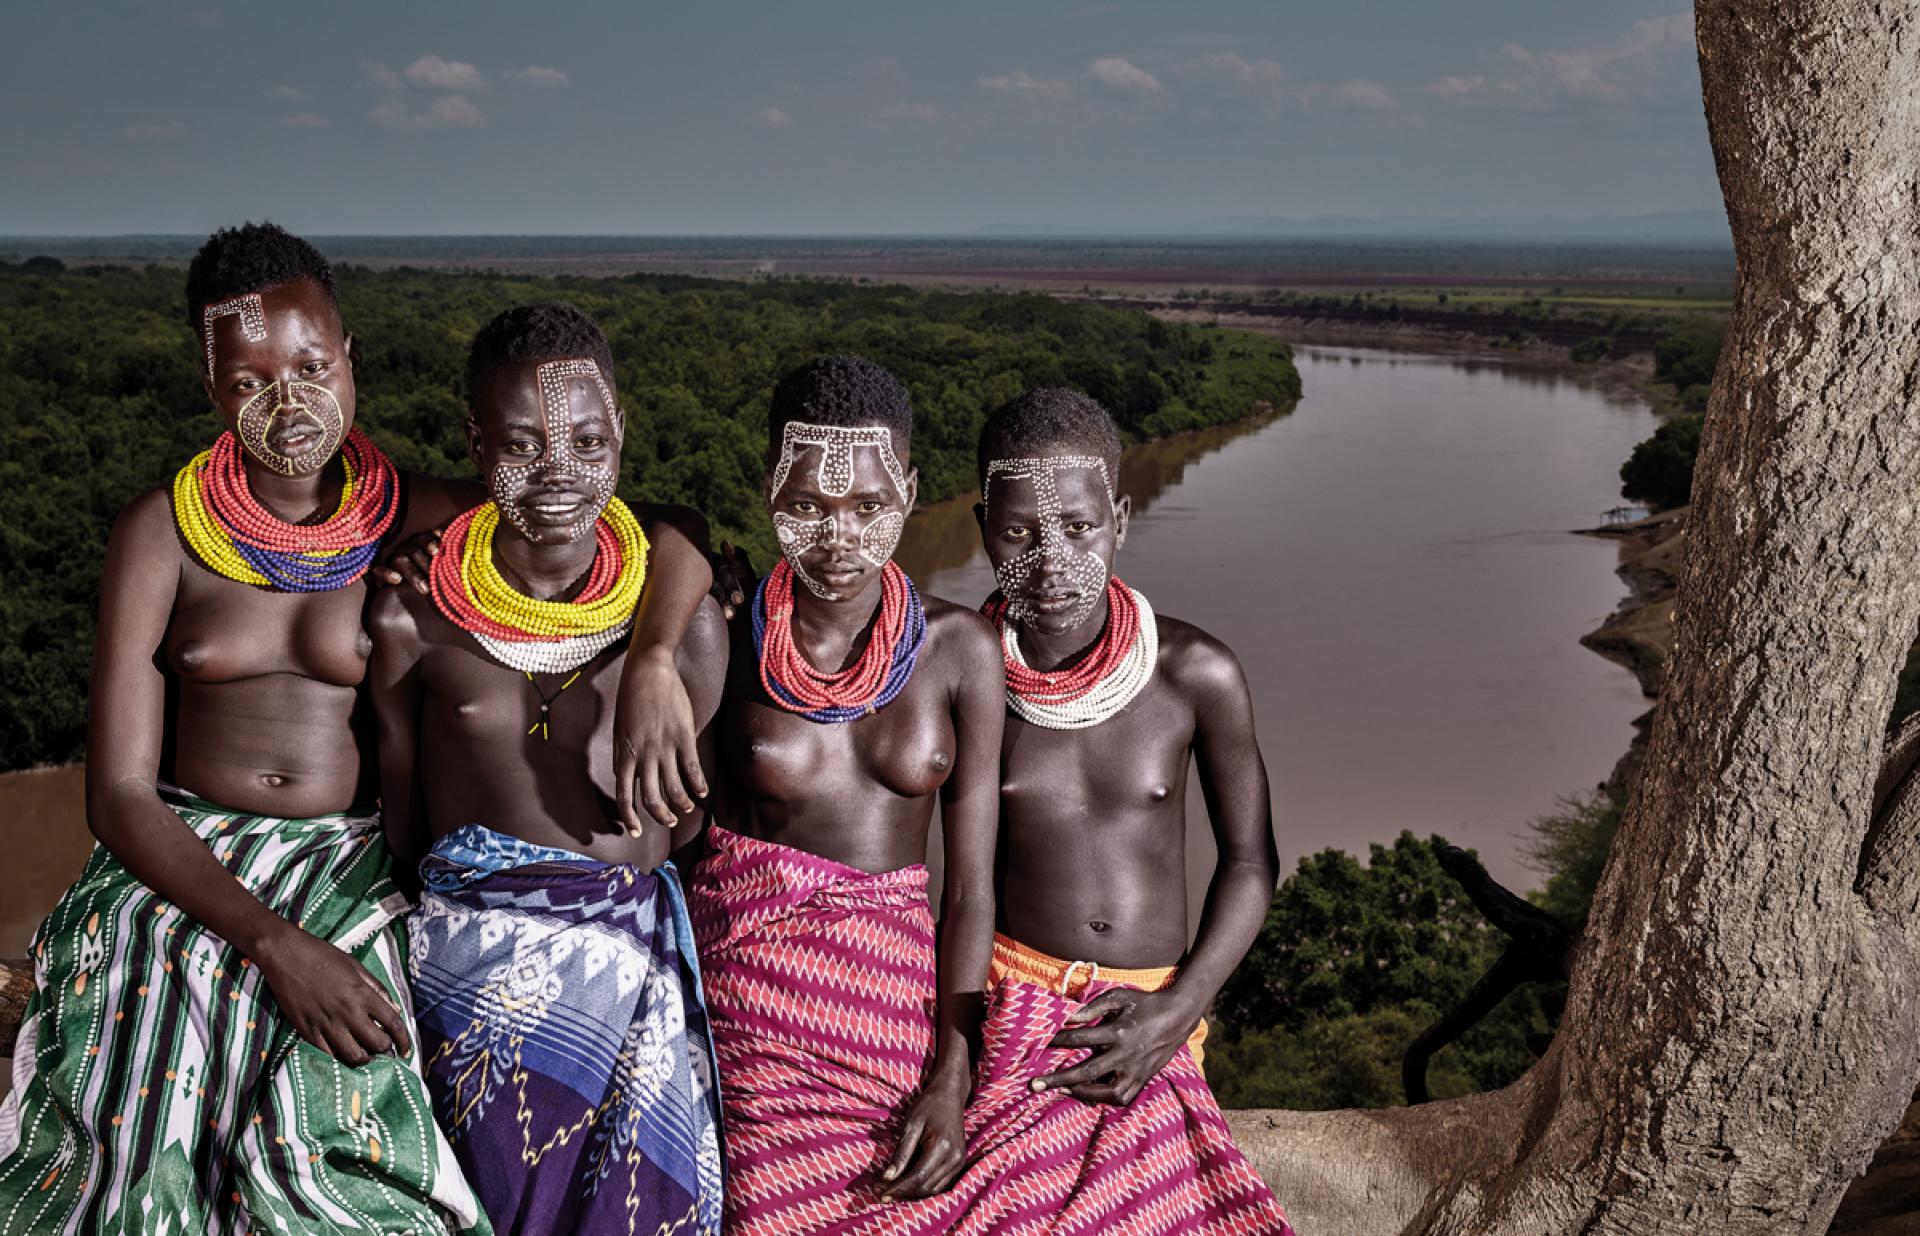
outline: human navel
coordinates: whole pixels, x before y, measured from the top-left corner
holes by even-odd
[[[278,788],[286,784],[287,780],[286,775],[267,773],[259,775],[261,784],[269,788]]]
[[[1169,787],[1163,784],[1152,787],[1149,791],[1149,795],[1152,800],[1157,802],[1166,800],[1169,794]]]
[[[1097,933],[1103,933],[1109,930],[1111,925],[1105,921],[1097,920],[1091,920],[1088,924],[1091,929]]]
[[[932,753],[931,760],[932,766],[937,769],[944,770],[950,765],[950,757],[946,752],[937,752]]]

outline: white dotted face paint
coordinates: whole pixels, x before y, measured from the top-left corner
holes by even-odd
[[[1114,499],[1113,483],[1103,458],[1086,456],[1052,456],[989,461],[984,498],[990,512],[995,483],[1026,482],[1033,486],[1037,511],[1031,544],[1023,552],[994,567],[995,578],[1007,602],[1007,616],[1019,624],[1041,619],[1064,630],[1090,617],[1104,596],[1109,576],[1109,565],[1098,554],[1080,549],[1064,532],[1057,481],[1061,469],[1096,470],[1111,513]],[[1036,573],[1049,562],[1061,580],[1057,592],[1074,594],[1068,610],[1040,614],[1030,589]]]
[[[845,497],[853,487],[855,466],[853,452],[857,448],[873,448],[903,508],[910,504],[906,476],[894,451],[890,430],[880,426],[855,428],[819,425],[794,421],[784,427],[780,454],[772,477],[771,492],[776,506],[802,449],[817,448],[821,456],[814,480],[818,493],[827,497]],[[807,520],[777,510],[772,517],[781,551],[804,586],[824,600],[839,600],[841,595],[810,574],[802,561],[804,554],[832,543],[838,531],[833,515]],[[861,529],[858,553],[876,566],[883,566],[893,555],[904,529],[905,509],[879,514]]]
[[[238,315],[243,338],[249,343],[263,342],[267,336],[262,300],[259,294],[251,293],[202,309],[202,326],[207,381],[211,384],[214,378],[215,352],[215,322],[222,317]]]
[[[247,453],[282,475],[305,475],[320,470],[338,452],[345,434],[344,416],[333,393],[320,385],[304,382],[276,382],[259,391],[241,410],[238,419],[238,437]],[[292,454],[286,452],[297,445]]]
[[[542,453],[525,462],[497,464],[490,479],[491,494],[503,517],[530,542],[572,541],[589,534],[616,489],[618,441],[623,429],[621,412],[595,361],[578,358],[543,362],[536,371],[547,437]],[[602,461],[582,458],[575,448],[570,380],[587,378],[611,427],[614,447]],[[532,524],[521,500],[532,490],[586,492],[587,500],[579,504],[579,516],[559,527]]]

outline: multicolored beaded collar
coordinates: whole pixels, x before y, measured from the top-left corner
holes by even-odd
[[[794,641],[791,622],[794,606],[792,565],[784,559],[775,565],[756,591],[752,613],[754,638],[762,684],[776,705],[820,724],[845,723],[873,713],[896,699],[912,675],[926,632],[924,608],[910,579],[898,565],[889,561],[883,568],[881,608],[868,643],[855,664],[838,673],[823,673],[810,664]]]
[[[398,511],[399,478],[390,460],[358,429],[348,432],[341,453],[346,475],[339,508],[324,522],[311,525],[287,523],[260,506],[249,489],[237,438],[229,431],[177,473],[172,494],[176,523],[189,548],[208,569],[238,582],[285,592],[333,591],[358,581],[372,563]]]
[[[573,671],[627,634],[644,584],[649,543],[636,517],[623,501],[612,498],[595,524],[596,554],[586,583],[578,597],[569,601],[548,601],[526,596],[507,583],[492,560],[492,543],[501,517],[493,502],[474,508],[449,523],[430,573],[431,594],[439,610],[454,624],[469,632],[487,653],[502,664],[525,673]]]
[[[997,590],[981,609],[1000,631],[1006,670],[1009,709],[1032,725],[1061,730],[1088,728],[1113,717],[1138,695],[1152,676],[1157,662],[1158,645],[1156,616],[1146,598],[1112,576],[1107,585],[1108,617],[1098,642],[1079,663],[1058,671],[1036,671],[1027,664],[1019,648],[1017,624],[1007,621],[1007,600]]]

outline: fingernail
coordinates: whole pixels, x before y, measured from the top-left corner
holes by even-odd
[[[1045,1088],[1043,1083],[1040,1080],[1036,1079],[1029,1083],[1030,1090],[1034,1092],[1039,1092]]]

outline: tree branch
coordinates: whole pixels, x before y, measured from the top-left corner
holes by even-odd
[[[1872,912],[1884,921],[1897,924],[1920,944],[1920,855],[1920,768],[1920,713],[1910,717],[1888,743],[1882,767],[1875,784],[1872,816],[1861,847],[1855,888]]]
[[[1432,1056],[1490,1013],[1513,990],[1525,983],[1566,980],[1578,936],[1557,919],[1498,884],[1468,851],[1436,839],[1432,843],[1438,862],[1460,885],[1482,914],[1511,940],[1506,949],[1457,1006],[1414,1040],[1403,1059],[1403,1084],[1409,1105],[1428,1103],[1427,1070]]]

